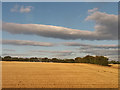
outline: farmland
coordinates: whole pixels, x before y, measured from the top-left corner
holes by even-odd
[[[117,65],[112,65],[111,67],[105,66],[95,65],[91,64],[77,63],[48,63],[42,62],[44,63],[38,62],[7,62],[3,61],[2,64],[2,87],[5,88],[118,88],[118,70]]]

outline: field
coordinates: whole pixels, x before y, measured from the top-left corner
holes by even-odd
[[[89,64],[73,63],[50,63],[32,62],[2,62],[2,87],[5,88],[118,88],[118,70],[117,65],[115,65],[111,67],[102,66]]]

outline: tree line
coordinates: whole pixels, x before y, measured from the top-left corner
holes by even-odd
[[[36,58],[38,57],[25,58],[13,57],[9,56],[1,57],[1,60],[4,61],[17,61],[32,62],[49,62],[64,63],[84,63],[95,64],[99,65],[108,66],[108,64],[119,64],[120,62],[118,61],[111,61],[111,62],[107,60],[110,60],[106,57],[102,56],[92,56],[88,55],[82,58],[83,57],[77,57],[74,59],[64,59],[52,58],[52,59],[45,57],[47,58]]]
[[[120,64],[120,61],[116,61],[112,60],[113,61],[108,61],[109,64]]]

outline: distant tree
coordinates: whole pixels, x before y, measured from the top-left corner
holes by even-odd
[[[64,59],[64,63],[74,63],[76,61],[73,59]]]
[[[30,60],[30,62],[39,62],[38,58],[36,57],[31,57]]]
[[[20,58],[22,57],[18,58],[19,61],[24,61],[24,58]]]
[[[107,63],[111,64],[120,64],[120,61],[116,61],[112,60]]]
[[[95,64],[104,65],[102,66],[107,66],[108,64],[108,58],[103,56],[96,56],[95,59]]]
[[[0,61],[2,61],[2,57],[0,55]]]
[[[50,61],[54,62],[58,62],[58,59],[56,58],[52,58],[52,60]]]
[[[5,56],[3,59],[3,61],[11,61],[12,59],[12,57],[10,56]]]
[[[3,58],[8,59],[13,58],[10,56],[6,56]]]
[[[49,62],[48,58],[46,57],[44,58],[42,58],[42,62]]]
[[[12,61],[19,61],[18,57],[12,57]]]
[[[94,57],[89,55],[88,55],[84,57],[83,56],[84,63],[90,63],[94,64]]]
[[[80,57],[76,57],[75,59],[75,63],[82,63],[82,58]]]

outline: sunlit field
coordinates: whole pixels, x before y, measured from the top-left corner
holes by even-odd
[[[74,63],[50,63],[32,62],[2,62],[2,87],[5,88],[118,88],[118,66],[116,65],[114,65],[110,67],[106,66],[102,66],[90,64]]]

